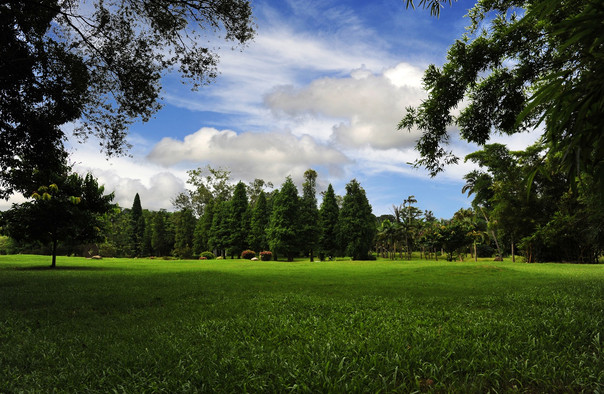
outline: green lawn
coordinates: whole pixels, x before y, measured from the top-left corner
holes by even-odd
[[[604,392],[604,265],[584,265],[425,261],[329,262],[178,261],[109,259],[99,261],[59,257],[57,270],[48,270],[48,256],[0,256],[0,392],[24,391],[119,392],[168,391],[270,392],[281,391],[340,392],[402,392],[419,391],[458,392],[555,392]]]

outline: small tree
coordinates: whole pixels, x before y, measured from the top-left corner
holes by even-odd
[[[270,219],[268,207],[265,193],[261,191],[258,197],[255,205],[252,211],[249,236],[248,241],[250,248],[255,251],[258,252],[268,249],[267,232]]]
[[[300,240],[304,253],[309,255],[311,263],[314,260],[314,252],[317,246],[319,237],[319,212],[317,207],[316,190],[316,181],[317,175],[316,171],[309,169],[304,173],[305,181],[303,184],[303,193],[300,202]]]
[[[114,208],[111,202],[114,197],[113,193],[105,195],[103,186],[99,186],[96,179],[90,173],[83,178],[75,173],[69,175],[67,167],[65,175],[53,175],[54,182],[47,186],[41,186],[32,195],[33,201],[13,205],[11,209],[3,213],[1,217],[1,229],[16,240],[35,241],[50,243],[52,252],[52,268],[56,267],[56,250],[59,242],[88,242],[102,240],[102,216]]]

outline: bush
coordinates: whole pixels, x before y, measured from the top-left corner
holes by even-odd
[[[263,261],[270,261],[272,258],[272,252],[268,251],[264,251],[260,252],[260,259]]]
[[[241,253],[241,258],[243,259],[247,259],[249,260],[256,256],[256,254],[254,251],[250,250],[246,250]]]
[[[200,259],[204,258],[209,260],[214,259],[216,258],[214,254],[212,252],[208,251],[205,251],[200,254]]]

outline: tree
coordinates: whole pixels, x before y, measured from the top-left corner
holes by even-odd
[[[299,227],[299,214],[300,210],[299,203],[298,191],[289,175],[274,199],[268,233],[269,245],[274,253],[286,254],[288,261],[293,261],[294,257],[300,250]]]
[[[194,247],[194,253],[197,255],[202,254],[201,253],[210,249],[209,245],[209,241],[213,219],[214,213],[214,203],[211,199],[205,206],[203,215],[199,219],[195,228],[194,233],[194,239],[193,243]]]
[[[352,179],[346,186],[346,194],[344,197],[339,219],[339,236],[340,244],[347,256],[351,256],[355,260],[363,260],[368,259],[370,250],[373,243],[376,230],[375,220],[372,213],[372,209],[366,196],[365,192],[356,179]]]
[[[249,209],[245,185],[243,182],[239,182],[236,186],[234,191],[232,200],[230,202],[230,210],[228,219],[229,235],[229,247],[232,256],[240,256],[242,251],[248,248],[247,238],[249,233]]]
[[[189,178],[187,183],[194,187],[186,193],[181,193],[175,197],[172,203],[179,210],[187,208],[195,211],[198,217],[201,217],[204,213],[205,206],[212,201],[227,201],[231,199],[234,188],[230,180],[231,171],[221,168],[215,169],[208,165],[204,168],[199,168],[187,171]]]
[[[322,203],[319,212],[319,226],[320,234],[318,246],[319,246],[319,252],[322,260],[326,256],[332,258],[338,255],[338,232],[339,208],[333,188],[330,183],[327,190],[324,194]]]
[[[129,231],[131,240],[131,249],[133,256],[137,257],[141,257],[142,255],[144,232],[145,232],[145,222],[139,195],[140,194],[136,193],[130,213],[130,227]]]
[[[174,230],[174,249],[173,254],[177,257],[184,259],[191,258],[193,251],[193,243],[194,245],[193,237],[196,226],[196,220],[192,210],[190,209],[185,209],[173,214]]]
[[[152,217],[152,226],[151,243],[155,256],[169,256],[174,246],[174,235],[170,220],[170,214],[163,209],[154,213]]]
[[[66,153],[62,143],[66,137],[61,125],[79,120],[75,135],[81,138],[91,135],[98,136],[107,154],[121,154],[127,149],[126,136],[128,126],[136,119],[147,121],[161,106],[159,102],[162,75],[176,69],[197,88],[216,77],[218,57],[211,49],[203,46],[210,32],[216,32],[229,41],[244,45],[254,34],[251,7],[248,0],[149,0],[131,1],[127,0],[95,1],[83,7],[79,0],[39,0],[23,1],[9,0],[0,4],[0,73],[2,79],[0,93],[0,197],[7,197],[14,191],[26,192],[30,187],[26,177],[36,169],[53,167],[57,172]]]
[[[317,246],[319,235],[319,212],[317,207],[316,190],[316,186],[317,172],[309,168],[304,174],[303,193],[300,202],[300,242],[305,254],[308,254],[311,262],[314,261],[314,253]]]
[[[213,250],[215,255],[219,255],[225,258],[226,256],[226,252],[230,245],[229,219],[230,213],[230,201],[216,201],[214,205],[214,209],[210,234],[208,242],[208,246]]]
[[[449,49],[446,63],[440,69],[431,64],[425,73],[423,82],[430,96],[418,108],[407,108],[407,113],[400,123],[399,128],[418,128],[423,133],[416,146],[422,157],[415,164],[424,166],[435,176],[446,164],[458,162],[458,158],[445,148],[449,139],[450,126],[458,127],[463,139],[481,145],[485,144],[493,132],[512,134],[532,129],[544,122],[542,142],[546,149],[546,156],[553,157],[559,154],[558,166],[575,186],[588,174],[602,196],[604,191],[604,118],[600,115],[604,102],[604,64],[601,60],[604,48],[601,38],[601,22],[604,18],[604,9],[599,1],[565,2],[560,0],[479,1],[469,13],[471,24],[468,32]],[[463,99],[468,103],[456,118],[451,114]],[[487,22],[487,17],[492,10],[496,13],[495,17]],[[525,8],[523,13],[517,13],[518,7]],[[433,6],[439,1],[433,0],[428,3]]]
[[[65,168],[63,174],[53,176],[53,183],[39,187],[31,196],[33,200],[18,205],[14,203],[12,208],[2,214],[0,226],[8,235],[17,240],[38,241],[51,244],[52,256],[51,268],[56,267],[56,256],[58,242],[85,242],[102,240],[103,236],[101,229],[103,221],[103,215],[110,212],[114,207],[111,203],[114,197],[113,193],[105,195],[103,186],[99,186],[96,180],[92,175],[88,174],[83,178],[76,173],[68,174],[69,169]]]
[[[267,237],[267,231],[270,220],[270,212],[268,209],[267,201],[265,193],[261,191],[258,197],[255,205],[252,211],[249,236],[248,241],[250,248],[258,253],[269,249]]]

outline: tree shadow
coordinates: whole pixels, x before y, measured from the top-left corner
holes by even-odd
[[[56,267],[52,267],[48,265],[43,266],[21,267],[14,267],[15,270],[20,271],[104,271],[115,270],[118,268],[106,267],[84,266],[63,266],[57,265]]]

